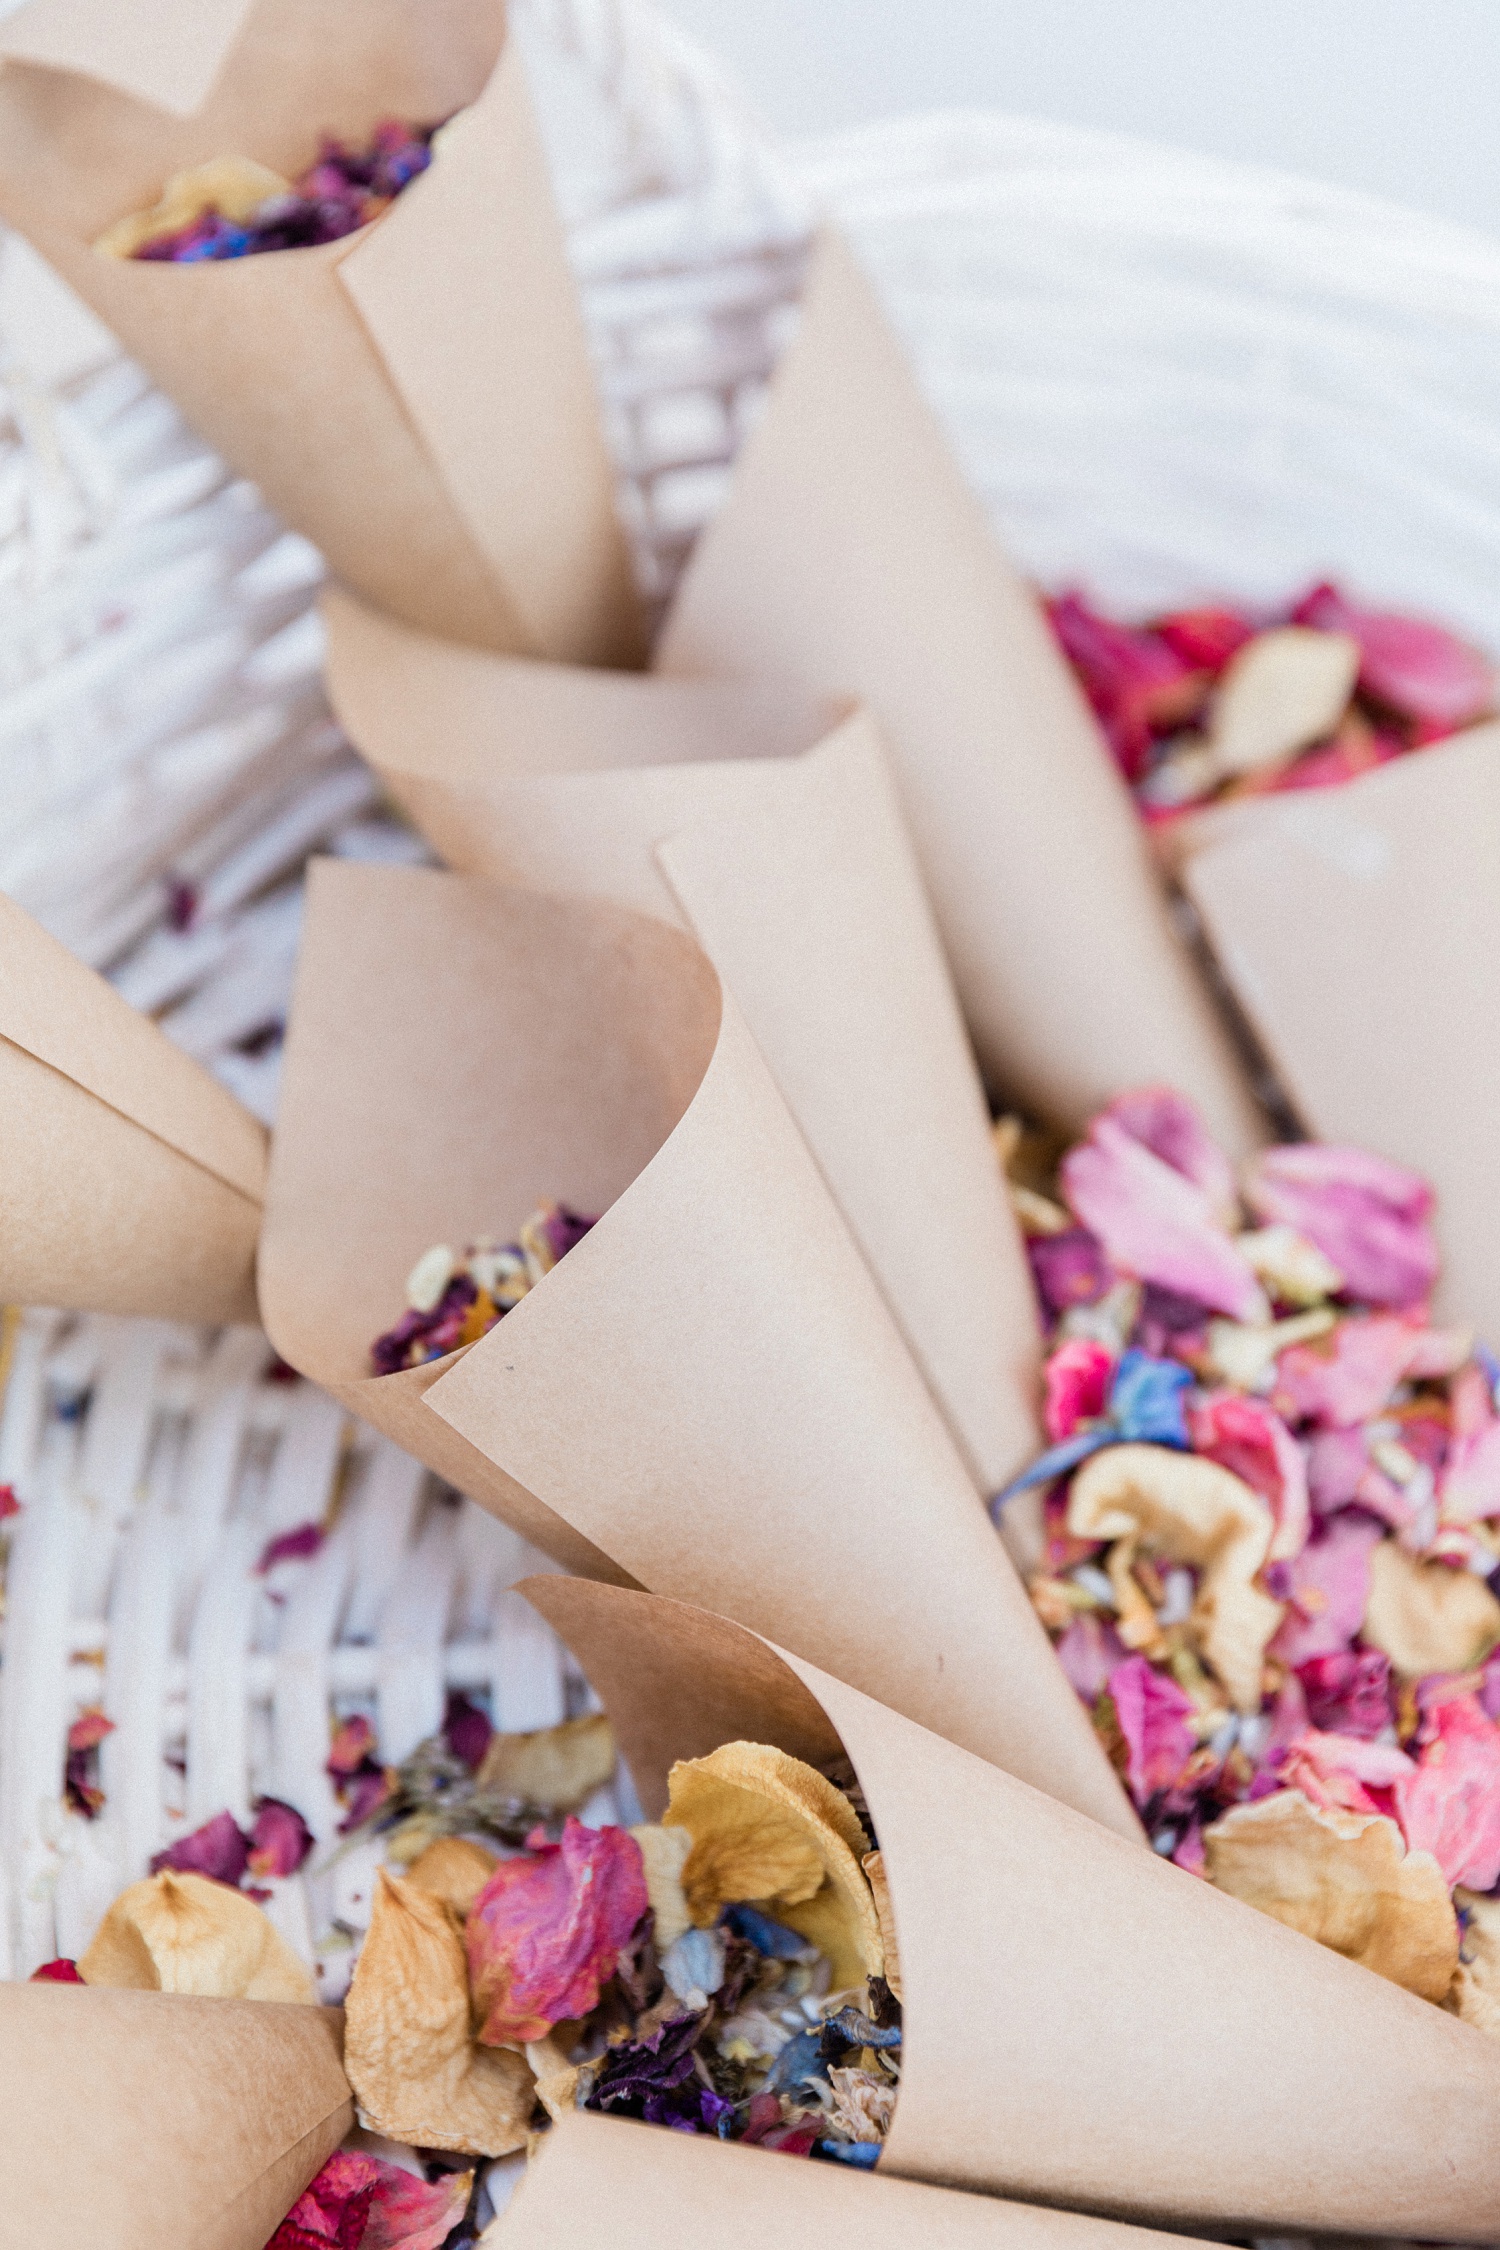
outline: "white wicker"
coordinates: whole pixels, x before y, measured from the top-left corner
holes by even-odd
[[[1262,600],[1329,569],[1367,593],[1430,608],[1500,648],[1500,393],[1489,375],[1500,318],[1500,247],[1357,197],[1117,140],[989,116],[923,120],[773,157],[711,65],[638,0],[515,0],[570,228],[644,591],[659,605],[710,510],[792,319],[810,212],[830,205],[856,235],[972,476],[1021,562],[1048,583],[1079,579],[1124,609],[1213,591]],[[4,1929],[12,1974],[83,1938],[100,1903],[173,1832],[264,1790],[290,1797],[325,1838],[334,1819],[323,1770],[330,1706],[369,1710],[392,1757],[434,1725],[444,1681],[489,1690],[502,1725],[542,1723],[583,1697],[556,1644],[505,1589],[527,1562],[507,1534],[305,1388],[266,1381],[262,1340],[30,1313],[19,1333],[0,1432],[0,1472],[26,1503],[12,1536],[0,1702],[0,1866],[11,1875]],[[126,364],[88,340],[65,377],[25,357],[5,312],[40,286],[13,244],[0,252],[0,759],[9,788],[0,880],[269,1119],[306,852],[410,853],[330,723],[317,681],[316,556],[280,529]],[[277,1895],[275,1912],[336,1992],[345,1933],[360,1926],[371,1869],[357,1854]],[[118,1726],[103,1747],[104,1818],[89,1825],[59,1808],[63,1732],[72,1713],[101,1699]],[[259,1580],[252,1565],[272,1530],[325,1516],[337,1491],[334,1533],[316,1560]]]

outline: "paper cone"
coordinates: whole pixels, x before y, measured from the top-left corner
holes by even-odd
[[[773,383],[769,406],[742,454],[726,505],[699,542],[663,631],[656,666],[674,674],[782,674],[808,690],[855,692],[868,701],[892,746],[902,796],[981,1064],[993,1087],[1050,1120],[1075,1129],[1120,1088],[1159,1078],[1192,1096],[1226,1146],[1243,1151],[1264,1132],[1220,1025],[1173,935],[1129,798],[1034,600],[999,550],[849,249],[832,234],[823,237],[809,273],[800,329]]]
[[[1159,2250],[1184,2250],[1184,2239],[880,2175],[862,2175],[828,2162],[770,2162],[766,2151],[592,2113],[572,2112],[551,2125],[510,2208],[484,2236],[486,2250],[576,2250],[579,2244],[606,2240],[618,2250],[660,2250],[664,2212],[671,2212],[670,2238],[676,2250],[719,2250],[726,2236],[725,2211],[732,2211],[734,2239],[777,2245],[777,2250],[827,2250],[830,2244],[860,2241],[912,2250]]]
[[[906,2030],[900,2096],[881,2170],[1055,2204],[1240,2233],[1311,2229],[1493,2243],[1500,2204],[1500,2043],[1057,1804],[724,1620],[641,1595],[567,1580],[531,1579],[523,1590],[574,1651],[607,1708],[649,1817],[663,1809],[669,1765],[737,1738],[766,1741],[815,1762],[842,1747],[856,1767],[880,1842],[898,1930]]]
[[[0,71],[0,216],[26,233],[202,432],[353,585],[396,613],[485,645],[586,661],[633,662],[643,645],[579,310],[519,58],[503,41],[500,0],[256,0],[205,103],[185,118],[88,77],[17,63]],[[108,223],[154,202],[169,174],[213,157],[239,153],[291,174],[312,160],[321,131],[362,138],[385,115],[428,124],[459,111],[427,172],[372,226],[335,244],[180,267],[105,258],[89,247]],[[120,46],[118,0],[72,0],[73,50],[87,53],[96,24],[101,68]],[[139,0],[127,10],[131,39],[153,52],[181,14],[181,0]],[[10,22],[14,45],[29,12]]]
[[[556,1556],[719,1606],[861,1678],[888,1699],[1134,1834],[1133,1816],[1057,1663],[939,1415],[738,1014],[697,945],[665,924],[595,901],[564,901],[452,875],[325,862],[313,868],[261,1250],[261,1302],[281,1354]],[[364,1377],[370,1340],[402,1309],[405,1273],[428,1245],[514,1230],[547,1194],[605,1218],[512,1313],[468,1351],[392,1377]]]
[[[337,2010],[58,1985],[0,1984],[0,2246],[14,2250],[70,2239],[112,2250],[261,2250],[290,2206],[353,2123],[353,2104],[341,2062],[341,2018]]]
[[[1500,1198],[1493,1124],[1500,1111],[1500,1007],[1493,974],[1500,951],[1500,726],[1488,725],[1331,790],[1283,794],[1223,808],[1234,815],[1185,861],[1182,878],[1226,975],[1306,1129],[1321,1139],[1366,1147],[1424,1174],[1437,1191],[1436,1225],[1442,1256],[1439,1311],[1500,1339]]]
[[[12,902],[0,897],[0,1301],[209,1322],[256,1320],[253,1269],[266,1172],[264,1128],[232,1096]]]
[[[98,0],[29,0],[0,21],[0,58],[93,77],[166,110],[183,115],[201,106],[220,72],[249,12],[250,0],[157,0],[149,15],[141,7],[101,7]]]
[[[865,712],[831,726],[822,710],[776,708],[765,691],[598,673],[496,657],[417,634],[343,595],[327,601],[330,689],[343,725],[393,793],[454,868],[566,894],[600,897],[682,921],[698,938],[733,995],[982,1491],[998,1491],[1040,1444],[1034,1417],[1040,1342],[1028,1267],[994,1153],[983,1096],[880,743]]]

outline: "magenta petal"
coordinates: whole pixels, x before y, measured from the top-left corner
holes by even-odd
[[[1334,1518],[1298,1555],[1282,1567],[1287,1610],[1268,1652],[1294,1669],[1313,1658],[1346,1650],[1362,1625],[1369,1597],[1371,1556],[1382,1535],[1379,1525],[1362,1516],[1345,1515]]]
[[[1438,1272],[1438,1252],[1429,1222],[1433,1193],[1423,1178],[1366,1151],[1308,1142],[1265,1150],[1251,1163],[1246,1182],[1247,1201],[1263,1220],[1288,1224],[1316,1245],[1338,1267],[1350,1295],[1372,1305],[1400,1309],[1424,1301]]]
[[[307,2250],[308,2244],[327,2242],[332,2250],[424,2250],[437,2250],[465,2214],[473,2174],[453,2172],[431,2185],[400,2168],[356,2151],[337,2151],[293,2205],[265,2250]]]
[[[465,1935],[478,2037],[489,2044],[520,2044],[543,2037],[558,2021],[585,2017],[597,2005],[601,1988],[614,1973],[620,1952],[649,1907],[640,1848],[628,1831],[611,1825],[591,1831],[569,1815],[559,1844],[548,1843],[540,1828],[528,1839],[528,1854],[501,1861],[476,1900],[467,1920]]]
[[[1471,724],[1494,708],[1496,678],[1486,658],[1448,632],[1420,619],[1366,609],[1348,601],[1332,585],[1322,585],[1303,599],[1293,613],[1293,620],[1322,630],[1349,633],[1361,648],[1360,685],[1373,697],[1416,723],[1449,731]]]
[[[1046,1365],[1044,1422],[1047,1438],[1055,1444],[1072,1436],[1081,1423],[1094,1420],[1104,1415],[1115,1358],[1102,1343],[1071,1338],[1050,1355]]]
[[[1140,1809],[1176,1781],[1197,1743],[1191,1722],[1194,1703],[1170,1677],[1157,1671],[1143,1656],[1127,1657],[1109,1676],[1108,1689],[1127,1751],[1127,1780],[1133,1800]]]
[[[1461,1885],[1478,1892],[1490,1891],[1500,1879],[1500,1733],[1472,1696],[1461,1696],[1437,1706],[1429,1716],[1435,1735],[1423,1749],[1417,1771],[1397,1783],[1395,1793],[1396,1813],[1410,1849],[1432,1851],[1450,1886]]]
[[[239,1885],[248,1865],[249,1844],[232,1816],[226,1809],[196,1830],[154,1856],[149,1863],[152,1875],[165,1869],[198,1873],[235,1888]]]
[[[1056,1644],[1056,1654],[1071,1685],[1083,1701],[1092,1706],[1106,1685],[1113,1670],[1127,1659],[1129,1653],[1110,1623],[1094,1612],[1085,1612],[1074,1618]]]
[[[1379,1804],[1369,1796],[1370,1789],[1389,1789],[1414,1776],[1414,1762],[1398,1748],[1361,1737],[1322,1732],[1309,1728],[1289,1743],[1281,1763],[1281,1778],[1287,1787],[1298,1788],[1318,1807],[1378,1812]]]
[[[1288,1423],[1310,1422],[1321,1428],[1349,1431],[1379,1413],[1387,1404],[1394,1386],[1412,1372],[1422,1346],[1419,1323],[1397,1315],[1378,1314],[1341,1319],[1329,1336],[1285,1350],[1278,1359],[1272,1402]]]
[[[1100,1239],[1112,1264],[1127,1274],[1162,1286],[1239,1320],[1263,1320],[1268,1312],[1264,1295],[1253,1271],[1222,1228],[1210,1198],[1198,1184],[1152,1153],[1106,1113],[1095,1119],[1087,1139],[1068,1152],[1059,1171],[1063,1191],[1074,1214]]]
[[[1193,1451],[1212,1459],[1242,1479],[1266,1499],[1276,1522],[1268,1558],[1273,1561],[1294,1557],[1306,1544],[1311,1518],[1306,1462],[1302,1449],[1269,1404],[1233,1391],[1209,1392],[1188,1409]]]
[[[297,1810],[279,1799],[263,1797],[257,1806],[255,1823],[250,1842],[248,1868],[258,1876],[284,1878],[298,1871],[304,1863],[314,1844],[313,1834]]]
[[[1206,1130],[1195,1105],[1170,1087],[1148,1086],[1116,1096],[1102,1113],[1153,1154],[1201,1188],[1222,1225],[1233,1228],[1238,1215],[1238,1196],[1233,1167]]]

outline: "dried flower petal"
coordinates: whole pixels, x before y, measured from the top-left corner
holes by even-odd
[[[1285,1749],[1280,1774],[1288,1788],[1300,1791],[1319,1808],[1377,1812],[1383,1809],[1369,1796],[1370,1787],[1388,1791],[1416,1771],[1412,1760],[1394,1745],[1307,1728],[1301,1731]]]
[[[472,2172],[445,2173],[431,2185],[403,2169],[351,2150],[337,2151],[293,2205],[265,2250],[312,2250],[313,2245],[327,2243],[334,2250],[438,2250],[466,2211],[473,2180]]]
[[[79,1972],[76,1962],[66,1957],[60,1957],[43,1964],[33,1971],[28,1981],[80,1984],[84,1981]]]
[[[128,1888],[114,1901],[78,1966],[85,1983],[216,1997],[233,1997],[311,2003],[316,1997],[312,1977],[258,1906],[244,1895],[202,1875],[165,1871]]]
[[[1235,1236],[1237,1247],[1278,1303],[1304,1307],[1317,1306],[1344,1288],[1344,1276],[1326,1255],[1290,1225],[1277,1223]]]
[[[371,1920],[346,2003],[345,2065],[363,2115],[377,2131],[413,2145],[497,2157],[525,2147],[533,2104],[531,2069],[514,2049],[482,2047],[473,2041],[464,1948],[452,1914],[437,1896],[382,1870],[377,1877]]]
[[[495,1734],[475,1777],[479,1788],[554,1811],[574,1810],[614,1777],[617,1745],[607,1716],[598,1713],[563,1722],[550,1728],[514,1734]]]
[[[376,1741],[375,1731],[367,1716],[357,1715],[341,1721],[336,1728],[326,1765],[327,1773],[336,1781],[352,1776],[373,1754]]]
[[[1278,1415],[1264,1402],[1228,1391],[1206,1393],[1189,1411],[1189,1428],[1194,1451],[1230,1470],[1266,1499],[1274,1523],[1268,1558],[1273,1562],[1297,1555],[1306,1543],[1311,1522],[1305,1456]]]
[[[1190,1563],[1202,1571],[1192,1619],[1206,1659],[1239,1710],[1259,1709],[1264,1650],[1281,1619],[1281,1608],[1254,1583],[1266,1560],[1272,1528],[1271,1512],[1250,1486],[1216,1463],[1149,1445],[1121,1445],[1095,1455],[1074,1477],[1068,1504],[1067,1529],[1078,1538],[1135,1541],[1172,1561]]]
[[[1486,1893],[1500,1881],[1500,1732],[1471,1696],[1459,1696],[1440,1703],[1430,1714],[1432,1737],[1423,1747],[1418,1765],[1395,1783],[1395,1811],[1411,1850],[1432,1852],[1450,1886],[1458,1884]]]
[[[1429,1854],[1407,1851],[1395,1822],[1378,1815],[1318,1810],[1294,1789],[1235,1808],[1204,1833],[1207,1878],[1219,1888],[1422,1997],[1440,2002],[1448,1991],[1458,1960],[1458,1929],[1441,1871]]]
[[[1236,653],[1217,684],[1210,708],[1208,731],[1220,774],[1241,774],[1285,759],[1334,733],[1354,690],[1360,667],[1360,646],[1350,635],[1294,625],[1259,633]]]
[[[1464,1569],[1414,1560],[1394,1540],[1384,1539],[1371,1555],[1371,1588],[1362,1631],[1364,1642],[1388,1655],[1396,1670],[1410,1679],[1433,1673],[1463,1673],[1478,1665],[1500,1642],[1500,1604],[1483,1580]]]
[[[643,1871],[654,1920],[654,1934],[658,1955],[666,1952],[693,1924],[681,1878],[694,1842],[688,1830],[653,1824],[639,1824],[630,1830],[642,1854]]]
[[[206,213],[213,212],[229,220],[243,221],[269,199],[289,192],[290,183],[279,174],[250,159],[233,155],[210,160],[170,176],[156,205],[122,219],[101,234],[93,246],[99,253],[119,258],[133,258],[150,243],[185,230]]]
[[[879,2144],[884,2141],[894,2114],[897,2088],[891,2080],[860,2068],[831,2066],[827,2077],[832,2094],[829,2116],[831,2128],[852,2143]]]
[[[1294,1344],[1277,1359],[1272,1403],[1288,1422],[1311,1422],[1322,1428],[1349,1429],[1381,1412],[1396,1384],[1416,1369],[1414,1363],[1425,1348],[1420,1322],[1396,1315],[1379,1314],[1341,1319],[1318,1341]]]
[[[1439,1258],[1430,1223],[1433,1193],[1424,1179],[1369,1152],[1313,1142],[1267,1148],[1251,1160],[1244,1187],[1249,1205],[1263,1220],[1289,1225],[1323,1252],[1342,1275],[1347,1292],[1364,1303],[1398,1309],[1424,1302],[1436,1278]]]
[[[497,1855],[469,1839],[443,1836],[426,1846],[409,1866],[406,1882],[434,1896],[447,1905],[461,1923],[465,1919],[499,1863]]]
[[[1172,1679],[1154,1669],[1143,1656],[1127,1657],[1110,1675],[1108,1689],[1125,1754],[1125,1774],[1132,1798],[1140,1810],[1175,1782],[1197,1745],[1193,1702]]]
[[[898,2003],[904,1999],[894,1913],[882,1852],[877,1850],[864,1855],[860,1863],[869,1883],[874,1901],[884,1957],[884,1978]]]
[[[1201,1189],[1218,1223],[1229,1229],[1238,1216],[1238,1194],[1233,1167],[1208,1132],[1194,1104],[1170,1087],[1156,1085],[1129,1090],[1114,1097],[1102,1113],[1156,1157]]]
[[[811,1940],[829,1958],[836,1988],[882,1973],[882,1952],[873,1896],[860,1864],[869,1844],[848,1799],[821,1774],[783,1752],[764,1745],[736,1741],[700,1759],[677,1762],[670,1775],[667,1824],[686,1827],[694,1839],[683,1883],[696,1922],[711,1923],[721,1905],[742,1901],[765,1905],[776,1917]]]
[[[312,1831],[295,1808],[278,1799],[267,1797],[258,1802],[248,1857],[249,1871],[261,1877],[285,1878],[297,1872],[304,1864],[314,1845]]]
[[[153,1876],[165,1869],[197,1873],[232,1887],[238,1887],[245,1873],[249,1859],[250,1844],[227,1809],[151,1858],[150,1872]]]
[[[1440,627],[1398,614],[1368,610],[1347,600],[1332,586],[1324,583],[1302,598],[1292,614],[1297,622],[1352,635],[1361,649],[1360,684],[1370,695],[1407,719],[1448,732],[1473,723],[1493,708],[1496,680],[1486,659]]]
[[[1491,2036],[1500,2036],[1500,1900],[1460,1889],[1455,1894],[1455,1905],[1462,1910],[1465,1924],[1461,1937],[1460,1965],[1445,2003],[1460,2019]]]
[[[540,2039],[556,2022],[584,2017],[597,2005],[601,1985],[613,1974],[620,1954],[650,1906],[639,1847],[627,1831],[611,1826],[591,1831],[570,1815],[559,1844],[550,1844],[540,1829],[528,1840],[530,1854],[500,1862],[473,1907],[467,1923],[466,1942],[480,2039],[490,2045]]]
[[[1071,1209],[1102,1243],[1112,1265],[1121,1273],[1156,1283],[1239,1320],[1265,1320],[1269,1311],[1259,1281],[1224,1229],[1211,1197],[1198,1184],[1135,1139],[1108,1111],[1093,1120],[1087,1139],[1074,1147],[1062,1161],[1059,1177]]]
[[[315,1522],[306,1522],[272,1538],[263,1549],[255,1565],[256,1575],[265,1576],[279,1563],[289,1560],[309,1559],[321,1550],[325,1536],[322,1526]]]
[[[1380,1527],[1363,1516],[1341,1514],[1316,1533],[1298,1556],[1282,1566],[1277,1582],[1288,1598],[1284,1619],[1272,1643],[1271,1653],[1289,1666],[1298,1667],[1318,1657],[1343,1653],[1360,1629],[1370,1597],[1372,1555],[1381,1541]]]
[[[1044,1414],[1045,1433],[1054,1444],[1072,1437],[1079,1425],[1104,1415],[1114,1363],[1113,1356],[1102,1344],[1088,1339],[1069,1339],[1048,1357],[1045,1373],[1046,1396]]]
[[[451,1753],[476,1773],[482,1765],[495,1733],[487,1714],[457,1690],[448,1693],[441,1732],[443,1741]]]
[[[1319,1730],[1373,1739],[1390,1724],[1392,1714],[1389,1694],[1390,1664],[1383,1652],[1363,1649],[1342,1649],[1308,1658],[1298,1666],[1298,1675],[1306,1697],[1310,1722]],[[1358,1618],[1349,1631],[1358,1631]],[[1272,1652],[1278,1653],[1279,1635]],[[1360,1600],[1359,1619],[1364,1614]]]

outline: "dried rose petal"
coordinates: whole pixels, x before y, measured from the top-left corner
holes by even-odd
[[[501,1861],[471,1910],[465,1935],[480,2040],[495,2045],[540,2039],[559,2021],[586,2016],[597,2004],[601,1986],[613,1974],[618,1958],[649,1906],[640,1849],[628,1832],[613,1825],[591,1831],[570,1815],[559,1844],[550,1844],[539,1829],[528,1840],[529,1855]]]
[[[1396,1384],[1412,1373],[1423,1349],[1421,1325],[1416,1319],[1388,1314],[1342,1318],[1328,1334],[1311,1343],[1292,1344],[1277,1360],[1272,1403],[1288,1422],[1309,1421],[1323,1428],[1350,1429],[1380,1413]]]
[[[356,1715],[340,1722],[335,1730],[326,1766],[327,1773],[336,1780],[348,1777],[356,1772],[374,1752],[376,1741],[375,1731],[367,1716]]]
[[[1438,1272],[1438,1251],[1429,1221],[1433,1203],[1432,1188],[1419,1176],[1366,1151],[1312,1142],[1268,1148],[1253,1158],[1245,1178],[1246,1201],[1262,1220],[1290,1225],[1325,1254],[1339,1270],[1350,1294],[1365,1303],[1399,1310],[1426,1300]]]
[[[1300,1663],[1297,1675],[1305,1693],[1310,1721],[1318,1730],[1373,1739],[1392,1723],[1389,1658],[1377,1650],[1349,1649],[1313,1656]]]
[[[80,1984],[84,1981],[79,1972],[76,1962],[69,1958],[59,1957],[42,1965],[32,1972],[29,1981]]]
[[[1362,1629],[1363,1641],[1387,1654],[1396,1670],[1410,1679],[1436,1673],[1464,1673],[1479,1665],[1500,1642],[1500,1603],[1483,1580],[1463,1568],[1417,1561],[1391,1539],[1383,1539],[1372,1552],[1370,1591]]]
[[[604,1713],[593,1713],[545,1729],[493,1735],[476,1777],[480,1788],[555,1812],[575,1810],[614,1776],[617,1753],[612,1726]]]
[[[115,1723],[99,1709],[88,1709],[70,1724],[67,1736],[67,1749],[71,1754],[93,1749],[115,1730]]]
[[[1171,1088],[1154,1084],[1117,1095],[1100,1114],[1107,1116],[1134,1140],[1202,1190],[1217,1220],[1226,1228],[1234,1226],[1238,1213],[1238,1194],[1232,1165],[1209,1134],[1192,1102]]]
[[[473,2180],[472,2172],[448,2173],[430,2185],[405,2170],[357,2152],[337,2151],[294,2204],[265,2250],[313,2250],[314,2245],[329,2244],[333,2250],[438,2250],[466,2211]]]
[[[113,1903],[78,1966],[85,1983],[201,1995],[312,2003],[316,1996],[311,1975],[257,1905],[242,1894],[204,1876],[168,1870],[127,1888]]]
[[[264,1547],[255,1566],[256,1574],[264,1577],[279,1563],[287,1560],[308,1559],[320,1552],[325,1536],[322,1526],[315,1522],[305,1522],[271,1539]]]
[[[1129,1654],[1113,1626],[1094,1611],[1075,1616],[1056,1644],[1056,1654],[1067,1678],[1080,1698],[1092,1707],[1107,1683],[1110,1673]]]
[[[1267,1403],[1230,1391],[1211,1391],[1187,1409],[1194,1452],[1218,1462],[1260,1493],[1270,1508],[1275,1525],[1267,1559],[1277,1561],[1299,1554],[1306,1543],[1310,1526],[1310,1506],[1304,1454],[1281,1419]]]
[[[196,1873],[233,1888],[238,1887],[246,1871],[251,1846],[227,1809],[159,1853],[150,1861],[150,1872],[154,1875],[165,1869]]]
[[[1183,724],[1202,695],[1191,665],[1152,632],[1128,629],[1091,610],[1079,595],[1070,593],[1046,605],[1052,627],[1102,726],[1127,781],[1136,781],[1145,770],[1157,729]]]
[[[1411,1850],[1432,1852],[1448,1882],[1486,1893],[1500,1881],[1500,1732],[1471,1696],[1460,1696],[1439,1704],[1429,1717],[1433,1737],[1423,1747],[1417,1769],[1395,1784],[1395,1810]]]
[[[1284,1751],[1280,1775],[1289,1788],[1301,1790],[1311,1803],[1320,1807],[1356,1811],[1382,1811],[1369,1794],[1370,1788],[1389,1790],[1416,1770],[1412,1761],[1401,1749],[1361,1737],[1345,1736],[1309,1728],[1298,1734]]]
[[[23,1512],[23,1503],[18,1499],[13,1484],[5,1483],[0,1485],[0,1524]]]
[[[286,1878],[299,1870],[312,1850],[315,1839],[299,1811],[280,1800],[268,1797],[259,1801],[250,1842],[248,1865],[251,1871],[262,1877]]]
[[[1073,1227],[1050,1236],[1029,1235],[1026,1246],[1035,1288],[1048,1314],[1057,1318],[1073,1307],[1096,1303],[1109,1289],[1114,1279],[1100,1241],[1085,1228]]]
[[[1126,1753],[1126,1777],[1132,1798],[1140,1810],[1176,1782],[1198,1740],[1191,1722],[1195,1707],[1190,1697],[1168,1676],[1157,1671],[1143,1656],[1130,1656],[1111,1672],[1107,1688]]]
[[[1105,1411],[1115,1358],[1104,1346],[1091,1340],[1075,1339],[1064,1342],[1048,1359],[1045,1370],[1044,1426],[1049,1440],[1056,1443],[1071,1437],[1080,1424],[1098,1419]]]
[[[1154,628],[1159,638],[1191,668],[1217,674],[1258,629],[1245,615],[1224,607],[1211,607],[1175,612],[1157,620]]]
[[[447,1698],[442,1728],[443,1740],[451,1753],[475,1772],[480,1768],[495,1732],[486,1713],[458,1691],[450,1691]]]
[[[1107,1112],[1094,1119],[1087,1138],[1065,1156],[1058,1175],[1071,1210],[1100,1240],[1112,1265],[1120,1272],[1158,1284],[1241,1321],[1264,1321],[1270,1313],[1260,1282],[1224,1230],[1213,1202],[1201,1186],[1152,1153]]]
[[[1292,613],[1296,622],[1351,635],[1361,646],[1360,684],[1369,695],[1410,720],[1448,732],[1473,723],[1494,707],[1495,679],[1488,660],[1440,627],[1397,614],[1370,610],[1351,603],[1331,585],[1322,584],[1303,597]]]
[[[1317,1532],[1299,1555],[1281,1566],[1277,1580],[1288,1598],[1284,1619],[1271,1645],[1271,1655],[1296,1668],[1317,1657],[1343,1653],[1360,1630],[1369,1600],[1372,1556],[1382,1537],[1378,1526],[1361,1515],[1341,1515]]]

